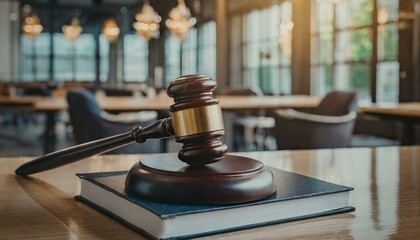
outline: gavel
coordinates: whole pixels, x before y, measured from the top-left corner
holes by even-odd
[[[178,78],[171,82],[167,90],[167,94],[174,99],[174,104],[170,106],[171,117],[160,120],[147,127],[136,127],[132,131],[86,143],[51,153],[38,158],[19,167],[15,172],[18,175],[24,176],[51,169],[118,148],[134,142],[143,143],[149,139],[157,139],[175,136],[175,140],[183,144],[177,156],[170,154],[152,155],[141,160],[133,166],[127,174],[125,186],[128,193],[140,196],[154,201],[187,204],[227,204],[253,201],[270,196],[277,190],[271,171],[260,162],[250,158],[226,154],[228,147],[219,140],[225,133],[221,109],[219,105],[219,100],[213,96],[213,92],[216,88],[216,81],[204,75],[186,75]]]
[[[168,95],[173,98],[175,103],[170,108],[173,117],[159,120],[151,125],[144,127],[139,126],[135,128],[130,132],[125,133],[89,142],[54,152],[38,158],[19,167],[15,172],[18,175],[24,176],[66,165],[85,158],[102,153],[107,152],[134,142],[143,143],[150,139],[159,139],[175,136],[177,142],[183,143],[183,146],[178,155],[179,159],[193,166],[200,166],[218,161],[223,159],[228,147],[220,141],[220,137],[224,135],[224,128],[222,115],[218,99],[214,98],[212,93],[216,87],[216,82],[211,78],[201,75],[187,75],[179,78],[172,82],[167,90]]]

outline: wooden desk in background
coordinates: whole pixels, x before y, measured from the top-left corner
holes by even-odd
[[[220,100],[220,107],[225,110],[238,110],[261,109],[290,108],[309,108],[316,107],[319,103],[319,98],[305,95],[277,96],[235,96],[221,95],[216,97]],[[173,99],[166,96],[162,96],[154,98],[136,97],[98,97],[97,100],[103,110],[116,111],[129,111],[152,110],[168,110],[173,103]],[[53,110],[58,111],[67,109],[67,104],[64,97],[40,97],[34,104],[34,110],[47,111]]]
[[[277,96],[235,96],[219,95],[220,105],[223,110],[241,110],[264,109],[289,108],[312,108],[317,106],[319,102],[319,98],[305,95]],[[44,138],[44,153],[48,153],[55,150],[55,136],[56,114],[59,111],[63,111],[67,110],[67,103],[64,96],[52,96],[50,97],[16,97],[10,98],[6,97],[0,98],[0,108],[7,103],[28,103],[27,107],[32,110],[44,112],[46,116]],[[103,110],[114,111],[131,111],[154,110],[168,110],[173,103],[173,99],[166,96],[159,96],[155,98],[137,97],[97,97],[97,101]]]
[[[35,101],[39,100],[39,97],[16,97],[0,96],[0,109],[3,108],[11,108],[15,107],[16,108],[23,107],[27,107],[31,109],[33,109]]]
[[[350,204],[356,208],[355,212],[240,231],[210,237],[206,239],[284,239],[288,238],[321,239],[331,238],[336,239],[384,239],[388,238],[415,239],[420,235],[420,147],[389,147],[372,149],[364,148],[309,151],[252,152],[241,155],[261,160],[267,165],[336,183],[354,187],[354,191],[350,193]],[[81,203],[74,200],[74,196],[79,194],[80,184],[74,173],[126,170],[145,155],[110,155],[95,157],[27,178],[14,176],[14,169],[31,159],[26,157],[8,158],[0,158],[0,222],[1,237],[5,239],[26,239],[35,238],[46,239],[50,238],[59,239],[69,238],[82,239],[142,239],[143,237],[108,217]]]
[[[359,107],[359,112],[365,113],[371,115],[384,119],[400,121],[402,124],[401,141],[403,145],[413,145],[416,141],[415,124],[420,124],[420,102],[410,102],[408,103],[386,104],[382,104],[367,106],[363,106]]]

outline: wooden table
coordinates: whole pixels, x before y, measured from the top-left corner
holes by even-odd
[[[394,116],[399,118],[401,117],[405,117],[417,119],[417,120],[420,119],[420,102],[410,102],[408,103],[386,104],[380,104],[367,106],[363,106],[359,107],[359,111],[361,112],[386,116]]]
[[[41,98],[37,97],[14,97],[4,96],[0,96],[0,109],[3,108],[22,107],[26,107],[33,108],[34,106],[35,101],[39,100]]]
[[[290,108],[309,108],[316,107],[319,103],[319,98],[311,96],[303,95],[279,96],[235,96],[221,95],[216,97],[220,100],[220,107],[225,110],[238,110],[261,109]],[[173,99],[166,96],[159,96],[155,98],[135,97],[97,97],[97,101],[103,110],[120,111],[158,110],[168,110],[173,103]],[[64,97],[41,97],[35,101],[34,110],[39,110],[43,111],[48,110],[67,110],[67,104]]]
[[[282,108],[309,108],[316,107],[319,103],[319,98],[311,96],[305,95],[275,96],[235,96],[221,95],[216,97],[220,100],[221,109],[229,110],[269,109]],[[100,106],[103,110],[118,111],[162,110],[168,110],[173,103],[173,99],[166,96],[159,96],[155,98],[135,97],[98,97],[96,98]],[[20,105],[24,104],[32,107],[32,110],[41,111],[56,111],[67,110],[67,103],[64,96],[57,96],[45,97],[41,96],[25,97],[10,97],[0,96],[0,106],[11,105]]]
[[[384,104],[375,104],[367,106],[363,106],[359,107],[359,111],[367,114],[376,116],[384,119],[395,120],[402,122],[401,137],[401,141],[403,145],[412,145],[416,143],[415,134],[415,124],[420,124],[420,102],[410,102],[408,103]]]
[[[292,151],[258,152],[239,154],[261,160],[266,164],[278,168],[314,177],[335,183],[355,187],[350,196],[350,204],[356,208],[355,212],[281,224],[211,236],[204,239],[284,239],[288,238],[319,239],[333,238],[352,239],[383,239],[387,238],[416,239],[420,234],[420,147],[389,147],[372,149],[365,148],[307,151]],[[83,239],[142,239],[143,237],[95,210],[73,199],[80,192],[80,184],[74,173],[86,172],[126,170],[145,155],[116,155],[95,157],[53,170],[37,174],[32,178],[15,177],[13,170],[30,159],[26,157],[8,158],[0,158],[0,213],[0,237],[6,239],[62,239],[66,238]]]

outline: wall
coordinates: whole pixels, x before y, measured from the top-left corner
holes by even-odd
[[[9,59],[10,51],[9,51],[11,43],[10,42],[10,23],[9,16],[10,2],[6,2],[2,1],[0,3],[0,30],[2,34],[0,34],[0,81],[10,78],[10,71],[11,65],[9,61]]]
[[[15,16],[16,21],[11,21],[10,18],[11,10],[18,8],[18,2],[0,1],[0,60],[0,81],[5,81],[15,79],[17,74],[18,68],[18,29],[18,15]]]

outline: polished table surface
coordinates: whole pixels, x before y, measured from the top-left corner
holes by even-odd
[[[205,239],[274,239],[295,238],[318,239],[334,238],[351,239],[383,239],[388,238],[417,239],[420,234],[420,147],[390,147],[372,149],[364,148],[309,151],[287,151],[242,153],[242,155],[258,159],[270,166],[314,177],[335,183],[355,187],[350,196],[350,204],[356,208],[355,212],[281,224],[205,237]],[[125,170],[146,155],[121,155],[117,156],[98,156],[50,171],[37,174],[30,178],[16,177],[13,169],[31,159],[26,157],[0,158],[0,238],[9,239],[28,239],[32,238],[49,239],[143,239],[143,237],[106,216],[83,204],[74,200],[73,196],[79,194],[80,184],[74,173],[87,172]]]

